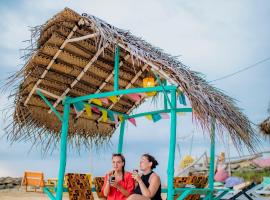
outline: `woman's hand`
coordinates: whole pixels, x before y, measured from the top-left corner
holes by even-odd
[[[111,181],[110,184],[111,186],[117,188],[118,189],[119,188],[119,184],[114,180],[115,181]]]
[[[141,179],[140,174],[139,176],[138,172],[134,171],[133,170],[132,177],[135,181],[139,182]]]

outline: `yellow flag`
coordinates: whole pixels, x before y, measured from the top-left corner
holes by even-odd
[[[87,115],[89,118],[92,118],[92,113],[91,106],[87,104],[84,104]]]
[[[153,120],[152,115],[145,115],[145,116],[148,120],[152,120],[152,118]]]
[[[176,113],[180,116],[185,116],[187,114],[184,112],[178,112]]]
[[[97,105],[102,106],[102,103],[100,99],[93,99],[92,98],[91,103],[93,103]]]
[[[122,115],[117,116],[119,117],[120,122],[122,122],[124,119]]]
[[[107,98],[114,103],[116,103],[118,100],[117,96],[111,96]]]
[[[108,114],[106,110],[101,110],[102,114],[102,116],[103,122],[107,122],[108,118]]]

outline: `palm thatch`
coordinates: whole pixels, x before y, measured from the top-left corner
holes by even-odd
[[[189,99],[193,109],[193,115],[203,128],[209,130],[211,118],[216,118],[219,132],[227,129],[235,145],[240,150],[244,145],[253,151],[258,141],[250,122],[235,105],[234,100],[209,84],[202,78],[198,72],[193,71],[172,56],[165,53],[160,49],[133,35],[129,32],[115,27],[94,16],[86,14],[81,15],[67,8],[57,14],[43,25],[33,28],[30,45],[26,50],[25,58],[27,62],[20,71],[9,79],[9,84],[17,85],[15,92],[15,110],[12,123],[6,129],[10,140],[31,139],[47,145],[55,144],[59,139],[61,124],[55,115],[48,113],[49,108],[34,91],[38,88],[48,92],[47,97],[60,113],[63,113],[62,98],[67,95],[73,97],[94,93],[109,91],[113,90],[114,47],[116,43],[120,46],[119,89],[142,87],[142,79],[153,71],[179,87]],[[95,113],[91,120],[84,113],[79,115],[72,109],[69,130],[69,141],[77,146],[83,144],[87,146],[93,142],[101,142],[110,138],[116,127],[112,121],[103,122],[100,115]],[[143,99],[137,102],[125,95],[118,98],[118,103],[109,103],[106,108],[116,111],[129,114],[139,105],[143,102]],[[73,39],[85,36],[84,40]]]
[[[261,132],[265,134],[266,135],[270,136],[270,117],[269,117],[266,119],[259,125],[260,127]]]

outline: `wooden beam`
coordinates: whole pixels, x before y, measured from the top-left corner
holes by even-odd
[[[60,102],[66,95],[76,84],[82,77],[85,73],[98,58],[98,57],[109,44],[110,43],[106,43],[102,48],[100,48],[94,56],[87,64],[81,72],[77,77],[71,84],[69,88],[66,89],[63,93],[57,100],[54,104],[53,107],[56,107]],[[49,113],[53,112],[52,111],[50,108]]]
[[[99,35],[98,33],[92,33],[94,34],[90,34],[83,36],[80,37],[69,39],[67,42],[71,43],[69,42],[75,42],[83,40],[88,39],[95,37]]]
[[[79,26],[75,25],[72,30],[69,34],[66,39],[62,44],[59,49],[54,56],[46,68],[46,69],[36,83],[28,95],[28,96],[24,103],[24,106],[26,106],[28,102],[38,86],[41,82],[43,78],[44,78],[48,71],[51,67],[55,61],[56,59],[62,51],[67,43],[69,42],[67,41],[71,38],[78,28],[78,27]],[[81,18],[78,23],[79,24],[83,23],[83,18]]]

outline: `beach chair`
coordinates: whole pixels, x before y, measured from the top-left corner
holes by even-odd
[[[27,186],[33,186],[35,187],[35,191],[34,189],[35,193],[37,188],[41,188],[41,190],[44,186],[44,176],[43,172],[35,172],[27,171],[23,173],[25,174],[24,175],[22,181],[21,186],[25,186],[26,192],[28,192],[27,188],[29,187]],[[43,193],[43,190],[42,191]]]
[[[91,184],[91,180],[89,180],[89,176],[85,175],[87,174],[81,174],[69,173],[67,174],[66,175],[66,181],[68,189],[69,196],[70,200],[94,200],[94,197],[92,192],[90,182]]]
[[[195,188],[205,188],[208,182],[208,177],[206,176],[189,176],[187,177],[175,177],[174,180],[174,187],[179,188],[183,188],[188,186],[193,186]],[[200,199],[200,195],[198,194],[191,194],[186,197],[185,200],[198,200]],[[180,196],[180,194],[176,194],[174,197],[175,200]]]
[[[94,179],[94,183],[97,195],[99,199],[105,199],[107,198],[103,195],[102,191],[102,187],[104,183],[104,177],[95,177]]]
[[[263,177],[263,180],[261,184],[260,183],[261,188],[260,188],[254,192],[257,194],[262,195],[270,195],[270,182],[270,177]],[[269,196],[269,200],[270,198],[270,196]]]
[[[240,184],[239,184],[233,187],[233,189],[235,192],[233,195],[228,198],[225,199],[230,200],[236,200],[242,197],[244,197],[249,200],[254,200],[252,196],[253,195],[250,195],[249,191],[250,191],[257,185],[253,182],[245,182]]]

